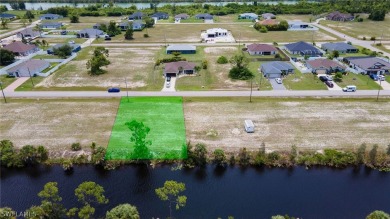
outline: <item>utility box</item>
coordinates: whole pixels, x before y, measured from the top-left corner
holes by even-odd
[[[254,125],[252,121],[253,120],[245,120],[244,123],[245,131],[248,133],[253,133],[254,131]]]

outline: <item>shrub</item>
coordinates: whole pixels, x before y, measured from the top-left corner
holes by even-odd
[[[149,35],[145,33],[143,36],[145,37],[143,38],[149,38]]]
[[[274,58],[281,58],[281,55],[277,53],[278,54],[275,54]]]
[[[268,31],[268,29],[264,26],[262,26],[259,31],[262,33],[267,33]]]
[[[337,82],[341,82],[343,77],[341,72],[337,72],[334,77],[334,81]]]
[[[357,22],[363,22],[363,18],[359,18],[358,17]]]
[[[366,39],[365,35],[362,39],[362,40],[366,40]]]
[[[220,64],[227,64],[228,63],[228,59],[224,56],[220,56],[217,60],[217,63]]]
[[[254,76],[253,74],[248,68],[244,67],[241,68],[237,67],[233,67],[229,72],[229,76],[231,79],[242,80],[248,80],[253,78]]]
[[[73,143],[71,146],[71,150],[73,151],[77,151],[81,150],[81,146],[80,143]]]
[[[202,63],[202,69],[207,69],[208,67],[208,61],[207,60],[203,60]]]
[[[240,165],[242,166],[246,166],[250,164],[250,155],[246,148],[241,148],[239,152],[238,158],[239,164]]]
[[[374,37],[373,35],[370,39],[371,41],[375,41],[376,39],[375,35]]]

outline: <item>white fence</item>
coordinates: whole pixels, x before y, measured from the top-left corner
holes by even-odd
[[[66,64],[72,60],[77,56],[77,53],[73,53],[69,58],[65,59],[49,59],[46,61],[52,62],[56,62],[61,61],[61,63],[54,67],[52,69],[45,73],[37,73],[38,76],[46,77],[48,76],[55,71],[58,70],[59,67],[65,64]]]

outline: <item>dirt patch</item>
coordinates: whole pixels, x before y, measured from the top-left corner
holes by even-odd
[[[256,151],[264,141],[268,150],[289,150],[292,145],[302,148],[317,150],[327,148],[346,148],[353,149],[363,143],[371,145],[378,144],[384,148],[390,141],[390,110],[390,102],[381,103],[365,102],[329,102],[321,100],[317,101],[264,101],[244,102],[186,102],[184,106],[187,134],[187,139],[193,143],[205,143],[209,149],[223,148],[229,151],[236,151],[240,148],[245,147]],[[246,133],[244,129],[244,119],[251,119],[255,125],[255,133]],[[207,135],[210,129],[219,135]]]

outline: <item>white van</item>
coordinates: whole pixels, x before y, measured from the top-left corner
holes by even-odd
[[[253,120],[245,120],[244,123],[245,131],[248,133],[253,133],[254,131],[254,125],[252,121]]]
[[[355,92],[356,90],[356,86],[354,85],[349,85],[345,87],[342,89],[344,92]]]

